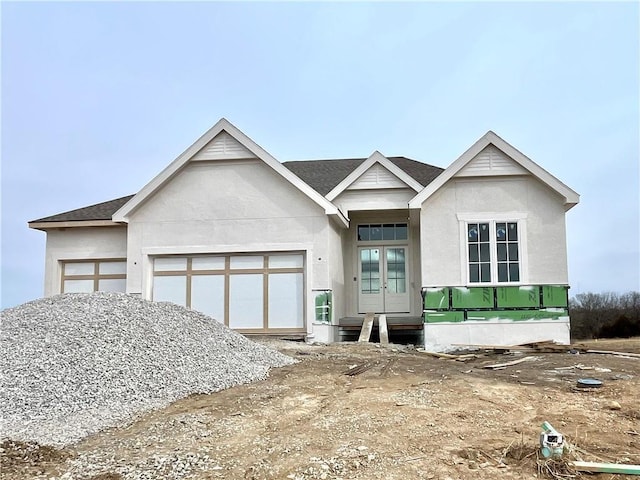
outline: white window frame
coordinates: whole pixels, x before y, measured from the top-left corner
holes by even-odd
[[[457,218],[459,223],[461,272],[461,278],[466,286],[512,286],[525,285],[529,283],[528,267],[527,234],[526,230],[527,224],[527,213],[521,212],[488,212],[484,213],[458,213]],[[470,282],[469,270],[468,235],[467,227],[468,223],[489,223],[490,260],[491,282]],[[517,223],[518,233],[519,263],[519,282],[498,282],[498,273],[496,223]]]

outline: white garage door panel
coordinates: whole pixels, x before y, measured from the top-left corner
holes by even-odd
[[[263,328],[263,274],[235,274],[230,276],[229,311],[229,327],[235,329],[254,329]]]
[[[303,273],[269,274],[269,301],[268,305],[269,311],[269,328],[304,328],[303,309]]]
[[[234,329],[248,332],[292,331],[299,332],[305,330],[305,290],[304,255],[299,252],[285,252],[263,253],[217,255],[177,256],[153,258],[153,300],[173,302],[201,312]]]
[[[192,275],[191,294],[191,308],[199,311],[214,318],[224,324],[224,275]]]
[[[182,276],[159,276],[155,278],[154,283],[153,300],[171,302],[182,306],[186,306],[186,277]]]

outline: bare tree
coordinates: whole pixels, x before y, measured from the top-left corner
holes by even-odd
[[[627,337],[640,335],[640,292],[629,292],[622,294],[612,292],[596,293],[589,292],[577,295],[570,300],[571,330],[572,338],[578,339],[602,337]]]

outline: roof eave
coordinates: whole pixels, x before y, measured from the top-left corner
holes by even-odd
[[[325,213],[329,215],[335,213],[336,207],[328,200],[291,171],[226,119],[222,118],[193,144],[188,148],[168,166],[148,183],[140,192],[113,214],[113,220],[117,222],[128,222],[130,214],[150,196],[181,170],[184,165],[210,141],[224,130],[266,164],[314,202],[324,209]]]
[[[525,169],[531,174],[565,199],[566,211],[579,203],[579,195],[573,190],[510,144],[504,140],[492,131],[488,131],[466,151],[420,192],[409,201],[409,208],[420,208],[425,201],[450,180],[470,161],[486,147],[492,145],[499,149]]]
[[[34,229],[45,231],[55,229],[101,227],[126,227],[126,225],[122,223],[109,220],[79,220],[75,221],[38,221],[28,222],[28,227]]]
[[[325,196],[330,201],[334,200],[363,174],[376,163],[380,163],[385,168],[415,191],[418,192],[422,190],[423,186],[412,177],[399,167],[394,164],[386,157],[378,151],[374,151],[370,156],[346,177]]]

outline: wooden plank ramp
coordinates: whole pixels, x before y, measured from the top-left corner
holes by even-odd
[[[387,319],[385,314],[381,314],[379,317],[379,330],[380,344],[383,345],[388,345],[389,343],[387,320]]]
[[[373,326],[374,317],[374,313],[367,313],[363,321],[362,327],[359,338],[358,342],[364,342],[368,343],[370,338]]]

